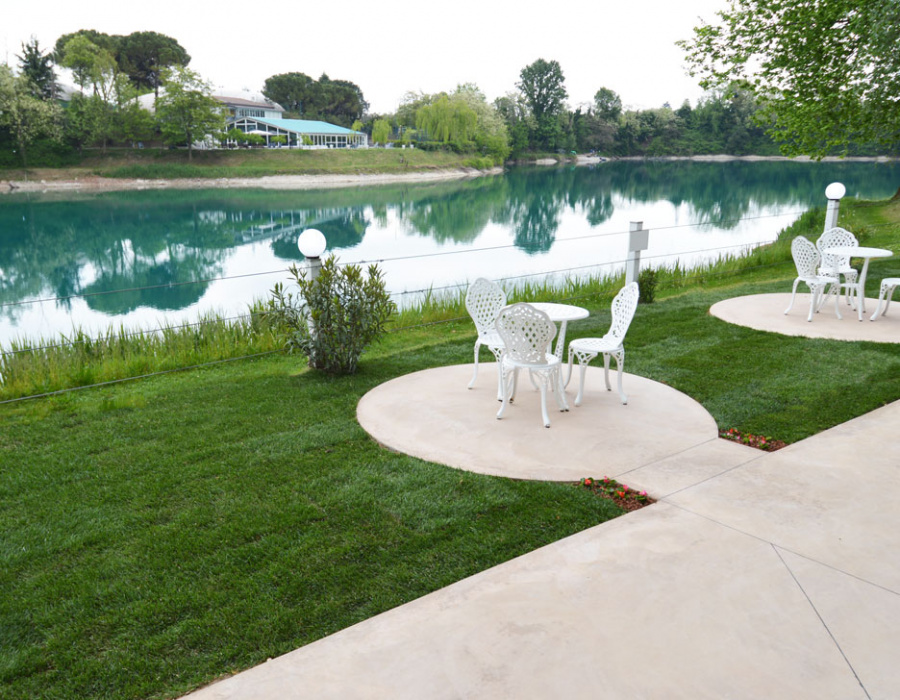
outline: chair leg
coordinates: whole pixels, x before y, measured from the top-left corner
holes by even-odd
[[[472,378],[468,386],[469,390],[473,388],[477,377],[478,372],[479,354],[480,344],[477,340],[474,347],[474,373]]]
[[[794,303],[797,287],[800,281],[798,277],[793,283],[791,300],[789,305],[783,314],[787,315],[791,309]]]
[[[549,382],[547,377],[542,377],[542,381],[540,383],[541,405],[543,423],[546,428],[550,428],[550,419],[547,410],[546,401],[547,385]]]
[[[497,419],[502,419],[511,400],[511,396],[514,392],[515,379],[518,372],[517,368],[507,371],[503,368],[502,363],[498,370],[501,374],[500,380],[501,384],[502,392],[501,406],[496,415]]]
[[[873,321],[877,319],[881,315],[886,315],[888,310],[895,287],[891,285],[886,285],[883,281],[880,290],[877,308],[870,320]],[[884,301],[884,311],[882,314],[882,305]]]
[[[603,353],[604,375],[607,391],[611,391],[611,387],[609,377],[609,371],[610,357],[609,353]]]
[[[817,309],[817,305],[819,294],[819,287],[816,285],[810,285],[810,290],[812,296],[807,321],[811,323],[813,315]]]
[[[558,364],[551,377],[551,386],[555,387],[554,392],[558,408],[561,412],[565,412],[569,411],[569,407],[565,392],[565,388],[562,382],[562,370],[561,365]]]
[[[624,357],[625,356],[624,349],[623,349],[613,355],[616,361],[618,389],[618,392],[623,405],[627,405],[627,397],[623,390],[623,379]]]
[[[579,357],[579,387],[575,402],[576,407],[580,406],[582,402],[584,391],[584,386],[586,370],[590,360],[585,361],[585,358]]]

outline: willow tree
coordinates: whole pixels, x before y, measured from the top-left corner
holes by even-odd
[[[836,148],[845,149],[852,143],[866,142],[891,145],[900,140],[900,50],[900,4],[895,0],[809,0],[805,2],[786,2],[782,0],[729,0],[728,9],[718,12],[718,22],[695,27],[693,39],[678,43],[685,51],[691,74],[700,77],[703,88],[733,85],[751,88],[763,105],[762,117],[772,123],[768,133],[783,142],[782,151],[789,155],[804,154],[822,157]]]
[[[474,134],[477,122],[477,113],[462,99],[451,99],[444,94],[430,104],[422,107],[416,113],[416,128],[425,130],[432,139],[448,143],[452,142],[459,144],[469,141]]]

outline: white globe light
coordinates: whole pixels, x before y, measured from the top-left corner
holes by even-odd
[[[845,186],[839,182],[834,182],[827,186],[825,191],[825,195],[828,200],[839,200],[844,197],[846,190]]]
[[[319,258],[325,251],[327,246],[327,242],[323,233],[316,229],[307,229],[301,233],[298,239],[298,248],[303,255],[308,258]]]

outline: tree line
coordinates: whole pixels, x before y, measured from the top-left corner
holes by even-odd
[[[900,54],[893,50],[900,39],[900,6],[893,0],[814,0],[798,5],[772,0],[735,0],[730,9],[719,13],[719,24],[697,26],[693,40],[681,42],[689,66],[708,91],[698,103],[639,110],[625,108],[618,93],[600,86],[590,103],[570,107],[562,68],[558,62],[541,58],[523,68],[513,90],[490,103],[474,83],[434,94],[408,93],[392,114],[371,114],[361,88],[352,82],[291,72],[268,77],[261,92],[284,108],[287,117],[320,120],[367,132],[375,145],[414,143],[424,149],[449,149],[478,155],[486,165],[540,153],[595,153],[612,157],[720,154],[896,155],[900,139],[896,105],[900,95]],[[189,147],[207,137],[224,138],[224,115],[207,82],[188,68],[191,57],[175,39],[153,32],[136,32],[124,37],[83,30],[61,36],[50,53],[42,50],[35,39],[22,46],[17,75],[7,66],[0,66],[0,164],[27,163],[27,152],[34,143],[72,149],[155,140]],[[67,100],[61,100],[54,66],[69,68],[79,89]],[[155,97],[155,115],[144,108],[138,97],[152,92]],[[792,41],[780,40],[787,31]]]

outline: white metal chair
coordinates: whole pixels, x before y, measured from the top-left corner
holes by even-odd
[[[611,305],[612,320],[608,332],[601,338],[592,337],[576,339],[569,344],[568,357],[568,372],[565,384],[567,385],[571,377],[574,360],[577,356],[580,368],[579,390],[575,400],[575,406],[580,406],[583,398],[585,374],[588,364],[599,355],[603,354],[605,379],[607,390],[611,391],[609,376],[610,356],[615,358],[618,377],[618,391],[622,404],[627,404],[627,397],[623,390],[622,383],[625,353],[623,342],[634,315],[639,297],[638,282],[631,282],[618,292]]]
[[[900,278],[894,277],[883,278],[881,282],[878,303],[876,310],[870,319],[872,321],[876,320],[880,315],[886,315],[894,292],[895,288],[900,285]],[[884,310],[882,313],[882,305],[884,302]]]
[[[797,272],[797,276],[793,283],[791,301],[784,313],[788,314],[793,306],[797,288],[800,282],[804,283],[810,288],[811,298],[807,321],[811,321],[814,313],[818,311],[821,305],[820,298],[823,293],[837,293],[841,285],[838,277],[818,274],[821,257],[814,244],[802,236],[797,236],[792,242],[791,251]],[[842,318],[836,295],[835,300],[835,308],[838,319]]]
[[[496,328],[505,345],[499,361],[500,370],[502,404],[497,414],[498,420],[503,417],[509,404],[515,398],[519,369],[528,369],[533,382],[540,388],[543,425],[549,428],[550,424],[546,403],[547,389],[554,393],[560,412],[568,410],[560,378],[560,359],[550,351],[551,343],[557,332],[556,327],[547,314],[525,303],[517,303],[502,310],[497,318]]]
[[[821,261],[817,271],[818,275],[839,277],[843,276],[845,284],[846,300],[848,304],[855,303],[857,288],[858,271],[850,266],[850,258],[846,256],[841,256],[825,253],[826,248],[841,246],[858,246],[858,240],[851,232],[839,227],[834,227],[824,232],[817,240],[815,245],[821,257]]]
[[[487,347],[494,355],[498,362],[504,346],[503,342],[497,331],[495,323],[500,312],[507,304],[506,294],[498,284],[484,278],[478,278],[469,286],[466,296],[466,308],[475,324],[478,335],[474,347],[474,374],[468,386],[469,390],[474,387],[479,367],[479,353],[481,346]],[[501,390],[500,379],[498,370],[498,399],[501,399]]]

